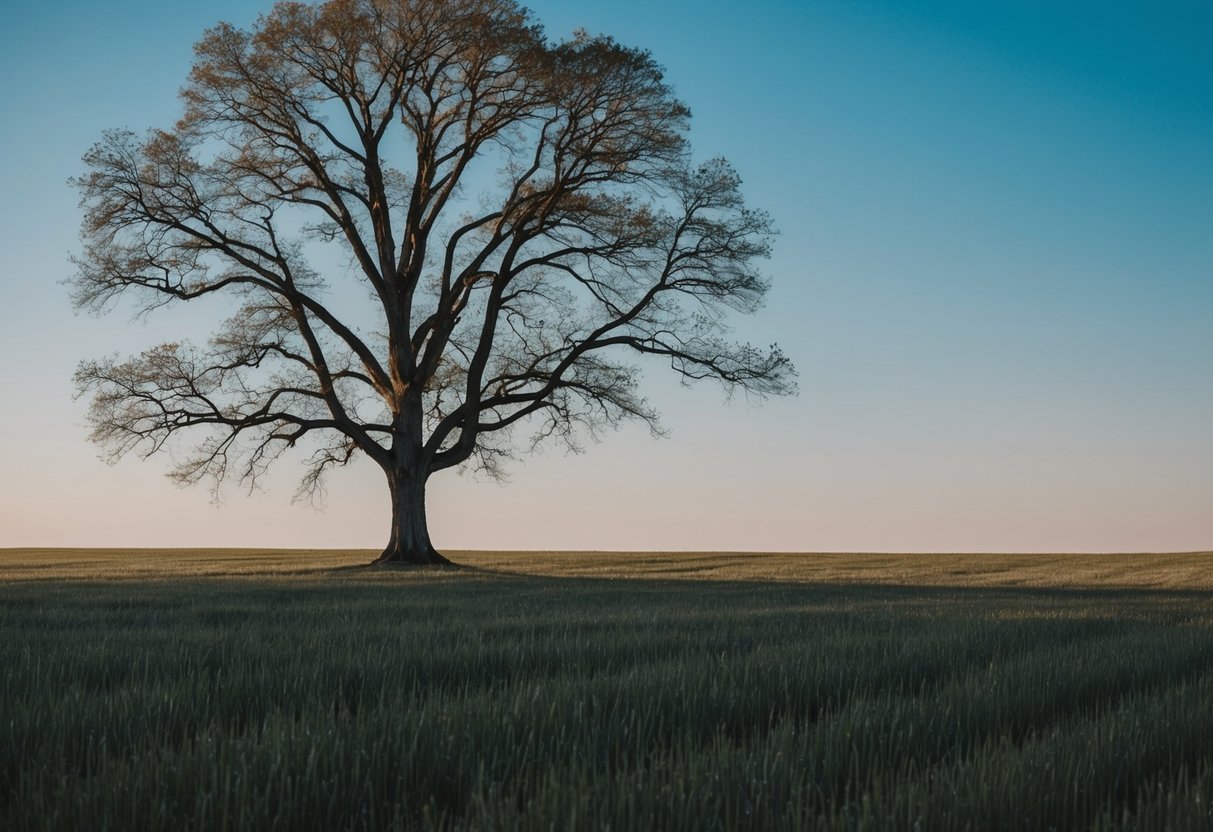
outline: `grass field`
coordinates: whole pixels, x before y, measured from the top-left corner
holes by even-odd
[[[365,569],[370,552],[0,550],[0,829],[504,829],[1213,829],[1213,555],[828,555],[452,553],[469,568],[454,571]]]

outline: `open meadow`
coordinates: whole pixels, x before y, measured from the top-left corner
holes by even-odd
[[[369,551],[0,550],[0,830],[674,829],[1213,829],[1213,553],[1166,555],[821,555],[454,552],[462,570],[366,568]]]

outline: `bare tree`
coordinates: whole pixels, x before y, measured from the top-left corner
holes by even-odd
[[[744,206],[736,173],[722,160],[692,165],[686,141],[689,115],[648,53],[583,33],[554,43],[513,0],[332,0],[322,5],[280,2],[248,32],[223,23],[204,33],[185,89],[185,114],[171,130],[107,132],[85,157],[87,172],[75,181],[83,196],[83,246],[73,287],[77,307],[100,312],[125,295],[142,311],[223,293],[237,310],[204,345],[165,343],[132,358],[82,362],[77,387],[91,396],[92,437],[116,457],[133,450],[149,456],[186,428],[200,440],[171,472],[182,483],[234,478],[252,486],[287,448],[302,449],[309,463],[298,494],[316,495],[326,471],[364,453],[384,470],[392,498],[391,533],[380,562],[446,563],[428,537],[423,494],[431,473],[462,465],[498,472],[502,459],[550,438],[568,440],[630,418],[656,426],[656,414],[637,391],[637,370],[623,361],[630,354],[658,356],[685,380],[710,379],[763,396],[792,390],[794,370],[777,347],[761,350],[727,341],[724,314],[756,310],[769,285],[754,263],[768,254],[771,229],[767,215]],[[347,266],[321,269],[330,248],[342,252]],[[359,299],[368,313],[338,313]]]

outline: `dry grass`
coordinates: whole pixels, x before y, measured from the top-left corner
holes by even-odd
[[[448,555],[471,569],[463,575],[507,574],[546,577],[584,577],[630,579],[756,580],[819,583],[887,584],[913,586],[1188,589],[1213,589],[1213,552],[1120,554],[966,554],[521,552],[452,551]],[[363,569],[376,554],[368,550],[185,549],[66,549],[0,548],[0,582],[57,579],[90,580],[150,578],[295,576],[322,579],[383,579],[401,575],[401,571]]]

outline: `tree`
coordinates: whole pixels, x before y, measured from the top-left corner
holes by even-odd
[[[78,390],[91,396],[92,437],[113,455],[160,452],[180,430],[199,439],[170,473],[180,483],[236,479],[251,487],[288,448],[302,449],[308,465],[297,496],[319,495],[325,472],[363,454],[383,468],[392,498],[391,533],[380,562],[447,563],[430,542],[425,515],[425,482],[437,470],[471,466],[498,474],[502,460],[550,438],[569,441],[630,418],[657,427],[657,414],[637,392],[638,376],[627,355],[659,356],[685,381],[708,379],[761,396],[790,392],[795,370],[776,346],[763,350],[727,341],[724,314],[756,310],[769,285],[754,263],[768,254],[772,229],[767,215],[744,206],[737,175],[723,159],[693,165],[686,140],[689,117],[649,53],[583,33],[556,43],[513,0],[332,0],[321,5],[280,2],[248,32],[223,23],[205,32],[184,90],[184,117],[170,130],[108,132],[84,157],[87,172],[76,180],[85,214],[72,298],[79,308],[100,312],[129,295],[140,312],[222,294],[237,310],[203,346],[167,342],[132,358],[84,361],[76,373]],[[336,249],[346,266],[320,266]],[[363,300],[368,311],[342,311]]]

